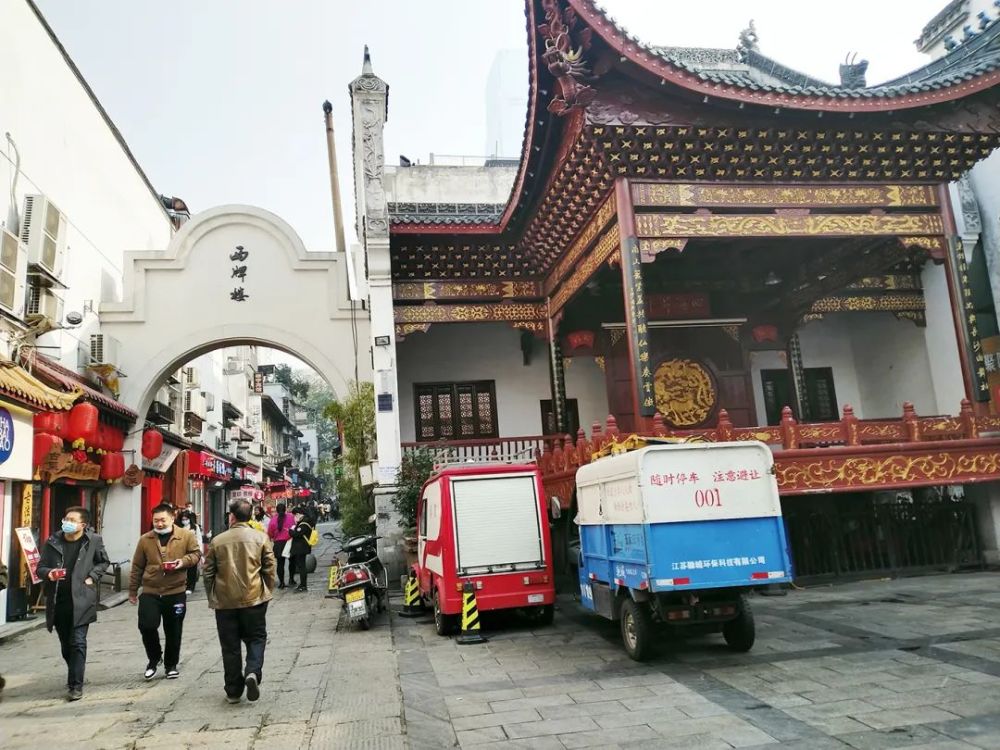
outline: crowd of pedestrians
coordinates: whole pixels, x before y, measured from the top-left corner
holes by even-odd
[[[280,502],[271,516],[245,498],[230,502],[226,530],[212,536],[204,535],[195,512],[163,503],[152,509],[151,529],[139,537],[131,562],[127,599],[137,607],[137,624],[146,657],[143,678],[153,680],[162,665],[166,679],[178,679],[184,620],[187,613],[187,597],[193,594],[201,571],[209,608],[214,612],[224,669],[224,689],[227,702],[239,703],[244,695],[250,702],[259,699],[267,636],[266,613],[274,588],[285,588],[286,560],[288,564],[288,587],[298,582],[295,591],[307,591],[307,575],[316,567],[310,551],[318,541],[316,508],[302,505],[290,510]],[[83,697],[89,625],[97,620],[98,586],[110,564],[101,536],[91,529],[89,510],[73,506],[66,511],[59,530],[44,541],[36,574],[44,581],[47,629],[56,631],[67,670],[67,700],[76,701]],[[7,569],[0,564],[0,591],[6,586]]]

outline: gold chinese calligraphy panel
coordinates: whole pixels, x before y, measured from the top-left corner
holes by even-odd
[[[638,214],[636,218],[637,233],[643,237],[766,237],[795,236],[818,237],[916,235],[941,235],[944,231],[942,217],[936,214],[901,214],[881,215],[861,214],[839,215],[701,215],[679,214]]]

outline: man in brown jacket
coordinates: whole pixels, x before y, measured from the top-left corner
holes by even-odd
[[[168,680],[179,677],[178,665],[180,656],[183,621],[186,609],[187,569],[197,566],[201,553],[200,543],[191,531],[175,526],[173,506],[163,503],[154,508],[152,518],[153,530],[144,534],[139,538],[132,561],[129,586],[129,601],[133,604],[138,603],[138,625],[148,659],[144,675],[146,680],[153,679],[162,658]],[[161,647],[158,628],[162,619],[165,638],[165,652]],[[141,582],[142,594],[137,594]]]
[[[235,500],[229,506],[229,529],[213,538],[207,551],[203,578],[210,608],[214,609],[224,668],[225,692],[229,703],[239,703],[245,687],[248,701],[258,700],[267,634],[265,614],[275,586],[276,561],[271,543],[266,534],[249,527],[253,506],[248,500]],[[243,665],[241,642],[246,645],[246,661]]]

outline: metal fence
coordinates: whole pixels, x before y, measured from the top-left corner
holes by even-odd
[[[978,541],[975,507],[972,502],[943,499],[919,501],[902,494],[894,500],[865,496],[834,496],[838,502],[830,502],[831,498],[788,498],[782,504],[796,580],[803,581],[857,577],[880,573],[890,575],[981,566],[982,559]]]

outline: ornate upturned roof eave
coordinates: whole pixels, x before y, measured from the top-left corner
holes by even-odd
[[[16,400],[34,409],[50,411],[62,411],[70,409],[82,393],[82,389],[67,392],[52,388],[36,378],[13,361],[0,361],[0,395]]]

